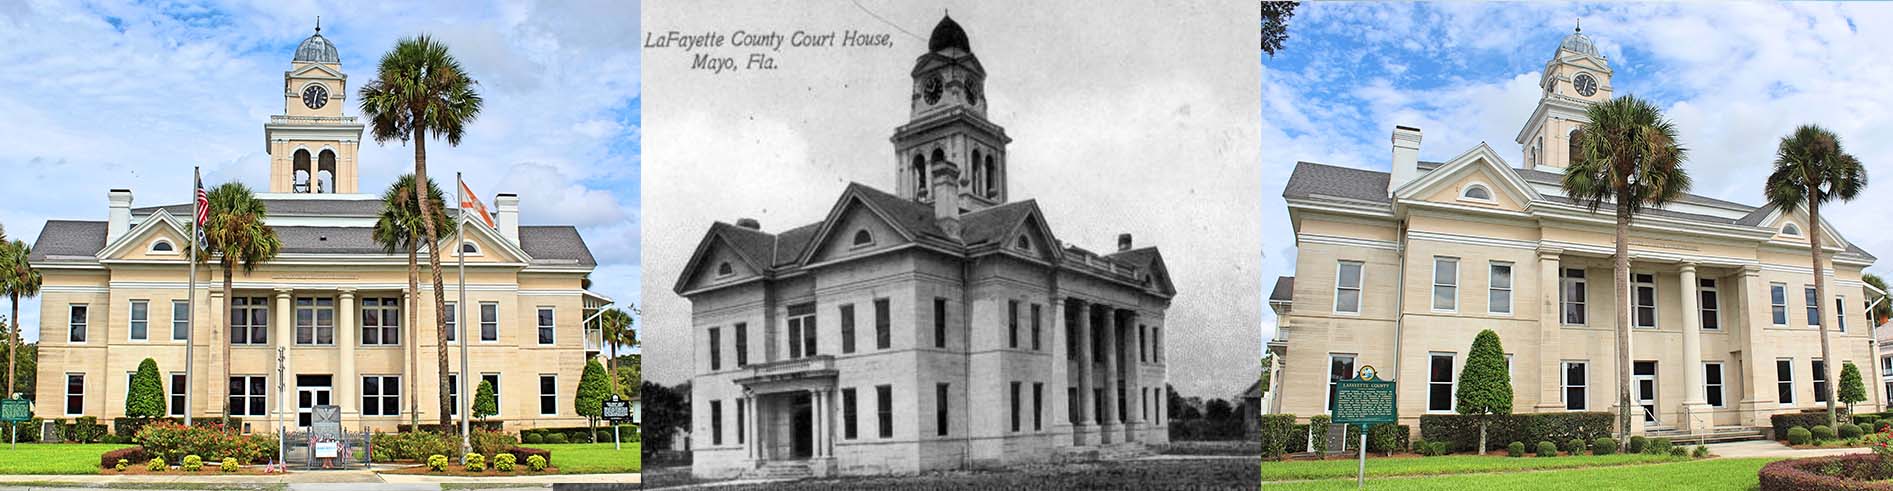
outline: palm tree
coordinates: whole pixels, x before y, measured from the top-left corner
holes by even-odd
[[[483,101],[473,87],[478,83],[466,73],[445,45],[426,35],[402,39],[380,59],[376,76],[359,90],[361,112],[370,122],[374,139],[379,143],[397,140],[414,143],[414,174],[417,182],[427,182],[425,143],[429,137],[444,138],[450,146],[458,146],[466,127],[477,117]],[[435,248],[427,255],[432,274],[438,343],[439,419],[442,428],[451,427],[448,377],[449,372],[446,335],[444,287],[439,257],[441,232],[436,225],[434,215],[442,212],[417,193],[415,197],[426,241]]]
[[[418,251],[427,245],[419,238],[425,236],[425,227],[421,224],[414,174],[406,174],[397,179],[382,195],[384,207],[372,232],[372,237],[389,255],[404,248],[407,254],[408,274],[408,288],[404,295],[406,302],[407,326],[411,333],[417,327],[418,283]],[[408,394],[417,394],[418,344],[413,336],[409,336],[407,349],[409,362]],[[430,205],[439,208],[443,206],[443,192],[430,180],[427,185]],[[434,226],[444,234],[452,234],[455,223],[446,219],[445,214],[435,214]],[[409,396],[410,424],[418,428],[418,397]]]
[[[619,393],[621,388],[616,387],[615,377],[616,371],[616,360],[620,347],[630,348],[638,344],[633,327],[636,320],[623,309],[611,308],[600,314],[598,321],[600,325],[602,337],[608,348],[605,354],[607,373],[612,375],[613,393]]]
[[[1614,208],[1615,222],[1614,282],[1616,313],[1615,323],[1619,378],[1620,442],[1627,446],[1631,422],[1630,313],[1629,308],[1629,229],[1634,217],[1646,207],[1657,207],[1679,198],[1689,189],[1692,180],[1682,168],[1687,151],[1678,143],[1674,124],[1666,119],[1654,105],[1633,96],[1623,96],[1590,106],[1587,111],[1588,125],[1574,134],[1578,151],[1562,178],[1561,186],[1568,196],[1595,212],[1607,202]]]
[[[0,294],[4,294],[10,300],[11,314],[8,318],[10,323],[8,328],[9,346],[7,370],[7,392],[4,397],[10,398],[14,395],[16,372],[16,361],[19,344],[19,306],[21,297],[30,297],[38,295],[42,282],[41,274],[31,266],[28,260],[31,253],[30,246],[22,241],[14,240],[9,242],[0,241]]]
[[[1893,298],[1885,293],[1879,293],[1867,292],[1867,300],[1870,306],[1869,310],[1872,326],[1877,327],[1884,324],[1889,317],[1893,317]],[[1887,292],[1888,286],[1881,277],[1871,273],[1867,273],[1862,276],[1862,281],[1871,286],[1879,292]]]
[[[266,205],[246,186],[237,182],[227,182],[208,191],[208,209],[202,230],[201,253],[196,256],[200,262],[209,263],[214,255],[222,272],[222,294],[225,301],[224,321],[226,330],[230,325],[234,269],[240,267],[246,275],[263,263],[273,260],[283,247],[273,228],[265,223],[268,215]],[[229,380],[231,347],[229,342],[224,342],[222,347],[223,371],[221,380]],[[223,423],[229,427],[231,408],[227,397]],[[277,340],[281,344],[289,340]]]
[[[1851,201],[1867,184],[1867,170],[1855,157],[1845,152],[1837,135],[1817,125],[1801,125],[1780,141],[1772,172],[1766,180],[1764,192],[1771,206],[1786,213],[1804,205],[1808,215],[1805,233],[1809,240],[1816,301],[1812,307],[1818,319],[1825,319],[1825,265],[1821,236],[1820,205],[1837,197],[1843,201]],[[1819,328],[1823,360],[1831,360],[1828,322],[1822,322]],[[1833,428],[1836,420],[1836,402],[1831,393],[1826,395],[1828,426]],[[1824,363],[1824,380],[1834,380],[1832,363]]]

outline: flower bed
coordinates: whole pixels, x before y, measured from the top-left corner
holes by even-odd
[[[1893,483],[1885,480],[1893,477],[1878,455],[1868,454],[1852,454],[1837,456],[1783,460],[1767,464],[1759,470],[1759,491],[1834,491],[1893,490]]]

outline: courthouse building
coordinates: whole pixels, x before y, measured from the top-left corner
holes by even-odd
[[[1631,366],[1636,432],[1681,433],[1768,426],[1771,414],[1826,407],[1826,363],[1855,363],[1865,374],[1876,365],[1861,271],[1876,259],[1823,222],[1828,299],[1814,298],[1806,211],[1748,205],[1691,194],[1637,216],[1630,232],[1631,304],[1613,305],[1614,220],[1609,204],[1596,211],[1564,194],[1559,183],[1572,155],[1572,133],[1586,124],[1585,109],[1612,96],[1612,68],[1585,34],[1566,36],[1543,68],[1541,99],[1516,136],[1523,150],[1518,168],[1483,143],[1442,162],[1419,161],[1422,129],[1396,126],[1391,137],[1391,173],[1303,162],[1296,166],[1283,193],[1297,239],[1296,276],[1278,281],[1270,303],[1280,315],[1280,330],[1269,346],[1279,360],[1270,412],[1308,416],[1329,413],[1334,382],[1370,365],[1397,382],[1401,422],[1414,425],[1420,415],[1453,413],[1455,389],[1475,334],[1488,328],[1500,334],[1510,368],[1515,412],[1616,411],[1619,385],[1614,319],[1618,308],[1632,309]],[[1869,383],[1863,411],[1880,408],[1882,384]],[[1832,359],[1822,359],[1818,326],[1831,329]],[[1729,163],[1697,160],[1687,164],[1699,176]],[[1760,202],[1760,175],[1750,182]],[[1828,306],[1825,317],[1815,315],[1816,304]]]
[[[43,275],[36,414],[49,419],[94,416],[105,422],[122,415],[130,377],[144,358],[154,359],[162,372],[170,415],[220,418],[228,407],[250,430],[265,431],[268,417],[306,427],[313,405],[339,405],[346,429],[367,425],[386,430],[409,421],[410,404],[418,402],[421,422],[438,420],[435,315],[424,250],[418,326],[407,326],[407,258],[404,250],[390,254],[370,236],[382,208],[381,186],[362,187],[359,177],[364,164],[405,170],[411,162],[362,163],[356,160],[364,125],[342,109],[354,102],[336,48],[319,32],[300,43],[278,89],[286,108],[263,125],[262,140],[271,159],[267,193],[257,193],[282,244],[280,256],[247,273],[237,268],[232,297],[223,298],[220,267],[200,269],[194,327],[187,335],[187,261],[192,205],[135,206],[132,189],[109,190],[105,220],[51,220],[44,226],[30,259]],[[510,427],[584,425],[571,404],[587,359],[600,351],[599,333],[580,324],[608,300],[584,288],[596,262],[574,226],[521,226],[518,196],[502,194],[495,200],[497,228],[471,223],[459,248],[466,259],[471,374],[496,383],[500,419]],[[195,339],[193,381],[185,371],[186,339]],[[450,311],[459,295],[452,269],[446,271]],[[449,346],[453,377],[460,377],[458,340]],[[186,177],[162,184],[180,192],[191,186]],[[458,328],[454,314],[447,313],[450,333]],[[450,253],[440,261],[450,269],[456,257]]]
[[[1126,233],[1110,253],[1093,252],[1060,242],[1034,200],[1019,200],[1009,192],[1009,142],[1004,128],[987,119],[986,74],[962,29],[952,19],[941,20],[912,70],[911,120],[893,131],[892,192],[857,183],[847,186],[821,221],[769,232],[751,218],[710,225],[673,288],[692,304],[692,443],[694,475],[709,477],[898,473],[1120,455],[1166,440],[1164,314],[1175,291],[1156,247],[1135,247]]]

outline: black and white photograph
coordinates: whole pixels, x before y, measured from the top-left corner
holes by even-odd
[[[1258,383],[1263,296],[1255,4],[1221,2],[714,2],[643,3],[642,286],[644,483],[652,488],[714,486],[720,489],[949,488],[1254,488],[1257,476],[1253,421]]]

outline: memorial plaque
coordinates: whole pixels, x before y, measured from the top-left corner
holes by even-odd
[[[330,440],[331,441],[319,441],[315,442],[312,448],[316,458],[336,458],[339,454],[339,442]]]
[[[15,423],[27,421],[31,419],[31,405],[30,401],[23,399],[7,399],[5,400],[0,400],[0,422]]]
[[[1395,383],[1388,381],[1360,380],[1344,380],[1336,382],[1336,397],[1335,408],[1331,414],[1333,423],[1342,424],[1389,424],[1397,421],[1397,412]]]
[[[333,405],[319,405],[311,408],[311,426],[310,430],[312,437],[318,439],[335,440],[341,438],[341,415],[339,406]]]
[[[625,422],[631,420],[629,401],[615,399],[603,401],[603,407],[601,413],[601,417],[606,420],[616,423]]]

